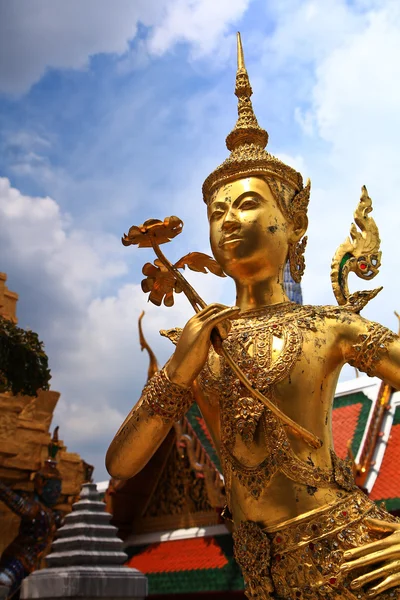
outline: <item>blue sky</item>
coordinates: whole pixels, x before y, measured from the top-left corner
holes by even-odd
[[[374,214],[382,236],[383,266],[375,283],[386,287],[364,314],[396,329],[393,309],[399,309],[398,260],[397,238],[400,225],[397,194],[400,176],[398,148],[400,89],[400,9],[396,1],[345,0],[218,0],[68,0],[0,1],[0,270],[7,272],[9,288],[21,294],[18,309],[20,324],[37,330],[46,345],[53,374],[53,388],[62,392],[55,418],[67,447],[96,465],[96,480],[104,479],[103,455],[118,425],[139,396],[148,363],[138,348],[136,325],[141,309],[146,308],[145,331],[162,364],[171,352],[168,340],[159,339],[158,329],[183,324],[192,312],[181,297],[173,309],[151,307],[140,289],[141,266],[151,258],[150,251],[122,247],[120,237],[131,225],[177,213],[185,222],[184,233],[165,249],[174,259],[191,250],[208,251],[208,231],[201,191],[202,180],[227,156],[224,140],[236,120],[236,102],[233,94],[235,71],[235,32],[240,29],[254,94],[253,102],[259,122],[270,134],[269,150],[312,179],[309,237],[303,291],[306,303],[333,303],[329,274],[331,257],[348,232],[362,184],[366,184],[374,203]],[[198,275],[191,278],[207,301],[234,302],[232,283]],[[362,282],[353,282],[353,290],[368,287]]]

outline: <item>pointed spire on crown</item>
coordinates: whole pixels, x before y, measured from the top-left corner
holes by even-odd
[[[244,54],[240,34],[238,31],[237,36],[237,68],[235,94],[238,98],[238,119],[234,128],[231,133],[227,136],[226,141],[227,148],[231,151],[244,144],[255,144],[262,148],[266,147],[268,140],[268,133],[258,125],[257,119],[254,113],[251,100],[252,90],[249,79],[244,60]]]
[[[235,94],[238,99],[238,118],[234,128],[226,139],[226,144],[230,153],[229,157],[206,178],[203,185],[203,199],[208,205],[214,192],[222,185],[241,177],[260,176],[281,186],[286,186],[289,199],[284,201],[283,209],[290,213],[294,202],[293,195],[297,193],[298,202],[308,202],[309,188],[303,188],[302,175],[270,154],[265,149],[268,142],[268,133],[258,125],[251,101],[252,90],[245,64],[240,34],[237,33],[237,68]]]

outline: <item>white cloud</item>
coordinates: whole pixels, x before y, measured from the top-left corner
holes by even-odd
[[[199,56],[210,53],[216,49],[221,50],[222,44],[221,39],[229,26],[240,18],[246,10],[250,0],[221,0],[217,2],[213,0],[176,0],[167,4],[165,17],[160,25],[155,28],[149,42],[150,51],[156,54],[162,54],[177,42],[188,42],[193,45],[194,55]]]
[[[269,6],[276,23],[273,33],[264,39],[263,45],[265,53],[263,61],[265,65],[271,53],[274,55],[274,60],[268,63],[268,71],[278,71],[284,66],[290,63],[295,71],[301,65],[311,66],[313,61],[322,59],[345,40],[356,33],[365,18],[364,15],[351,9],[348,3],[344,0],[326,0],[322,1],[310,0],[303,1],[295,0],[284,0]]]
[[[107,52],[121,54],[128,49],[128,40],[136,35],[137,21],[144,3],[121,0],[114,4],[103,0],[87,0],[83,2],[76,0],[32,0],[28,3],[18,0],[11,3],[6,0],[1,1],[0,37],[0,89],[5,92],[18,93],[25,91],[42,76],[47,67],[66,68],[85,68],[91,55],[101,52]]]
[[[356,146],[359,152],[351,158],[353,163],[364,163],[367,158],[385,162],[392,156],[398,142],[398,109],[400,101],[400,65],[396,57],[400,55],[400,6],[391,4],[386,8],[369,13],[367,26],[347,39],[318,64],[316,70],[317,77],[313,93],[312,109],[319,135],[332,144],[332,151],[345,162],[350,158],[349,154]],[[385,156],[378,150],[384,150]]]
[[[127,412],[138,399],[146,378],[148,359],[146,354],[140,352],[137,323],[141,310],[145,308],[144,332],[162,365],[174,350],[170,341],[160,337],[159,330],[182,325],[193,315],[193,311],[183,294],[179,295],[173,308],[159,308],[147,303],[139,284],[120,283],[119,277],[128,271],[124,258],[129,256],[118,239],[108,234],[79,229],[72,217],[64,214],[54,199],[27,196],[11,186],[8,179],[0,177],[0,255],[2,259],[2,270],[8,271],[10,289],[20,292],[20,304],[23,308],[24,320],[21,325],[31,325],[45,342],[52,372],[52,387],[62,392],[55,416],[55,422],[60,425],[62,438],[70,449],[91,457],[97,468],[97,477],[105,478],[104,457],[108,445]],[[213,276],[190,273],[189,278],[201,295],[217,301],[222,292],[223,282]],[[143,263],[152,259],[149,251],[143,251]],[[103,291],[114,288],[114,294]]]
[[[307,168],[305,162],[304,156],[298,154],[294,156],[289,155],[281,152],[276,152],[275,155],[279,159],[286,164],[289,165],[303,175],[305,183],[307,176]]]
[[[347,236],[362,185],[366,184],[373,200],[374,210],[373,215],[382,234],[383,265],[377,278],[369,283],[354,278],[349,282],[352,290],[384,286],[384,290],[365,311],[365,315],[395,328],[397,323],[392,316],[400,291],[395,275],[397,267],[397,233],[400,227],[400,215],[397,209],[395,194],[400,185],[398,162],[398,141],[400,134],[398,111],[400,100],[400,68],[397,58],[400,52],[400,6],[394,2],[364,2],[353,4],[328,0],[321,3],[288,0],[275,6],[276,26],[272,35],[264,44],[263,66],[269,61],[272,69],[280,70],[279,78],[290,78],[292,89],[296,91],[293,113],[294,123],[299,124],[305,135],[297,149],[303,160],[313,184],[310,206],[309,243],[306,255],[308,265],[303,285],[306,302],[334,302],[329,280],[330,260],[336,248]]]
[[[247,7],[249,0],[225,0],[217,2],[213,0],[118,0],[114,3],[107,0],[67,0],[31,0],[27,3],[23,0],[0,0],[0,91],[7,93],[23,93],[42,77],[47,68],[66,69],[87,69],[90,58],[96,54],[105,53],[122,56],[128,53],[131,41],[135,38],[139,24],[154,28],[147,51],[161,55],[177,42],[183,41],[193,44],[196,53],[203,54],[212,51],[217,41],[225,32],[228,25],[240,18]],[[141,50],[141,58],[124,61],[124,69],[146,63]]]
[[[19,264],[33,269],[38,261],[44,274],[57,281],[57,286],[76,299],[85,299],[101,288],[102,284],[110,278],[126,274],[126,266],[119,256],[119,252],[111,251],[114,246],[119,248],[117,239],[106,235],[102,241],[102,251],[100,252],[95,239],[90,240],[90,233],[71,227],[71,218],[66,214],[62,214],[57,203],[52,198],[34,198],[23,194],[11,186],[8,178],[0,178],[0,212],[4,226],[1,231],[2,242],[6,253],[12,255]]]

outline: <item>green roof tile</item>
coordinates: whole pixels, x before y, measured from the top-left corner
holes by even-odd
[[[222,472],[220,462],[214,446],[204,431],[199,421],[201,421],[205,424],[204,420],[198,407],[197,404],[193,404],[186,415],[186,417],[199,439],[204,448],[208,454],[210,458],[219,471]]]
[[[393,425],[399,425],[400,423],[400,406],[397,406],[394,414]]]

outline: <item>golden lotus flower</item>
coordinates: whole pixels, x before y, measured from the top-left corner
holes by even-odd
[[[173,272],[166,268],[167,267],[157,258],[152,265],[152,263],[147,263],[143,266],[142,273],[147,276],[146,279],[142,279],[141,286],[144,293],[150,292],[148,300],[159,307],[163,301],[165,306],[170,307],[174,305],[174,292],[179,293],[183,290],[182,289]]]
[[[122,240],[122,244],[126,246],[132,245],[136,245],[140,248],[147,247],[152,247],[152,239],[159,245],[166,243],[181,233],[183,226],[182,220],[175,216],[167,217],[163,221],[156,219],[147,219],[142,225],[136,226],[135,225],[130,228],[128,234],[124,234]]]
[[[183,257],[173,265],[163,262],[157,258],[153,263],[146,263],[141,272],[148,277],[141,282],[142,289],[145,293],[150,292],[148,300],[160,307],[163,300],[166,307],[173,306],[174,302],[173,292],[179,293],[187,287],[186,292],[190,294],[189,286],[186,280],[182,277],[177,269],[185,269],[185,265],[191,270],[207,274],[207,270],[219,276],[224,277],[225,275],[217,262],[212,258],[202,253],[196,252],[192,252]]]

